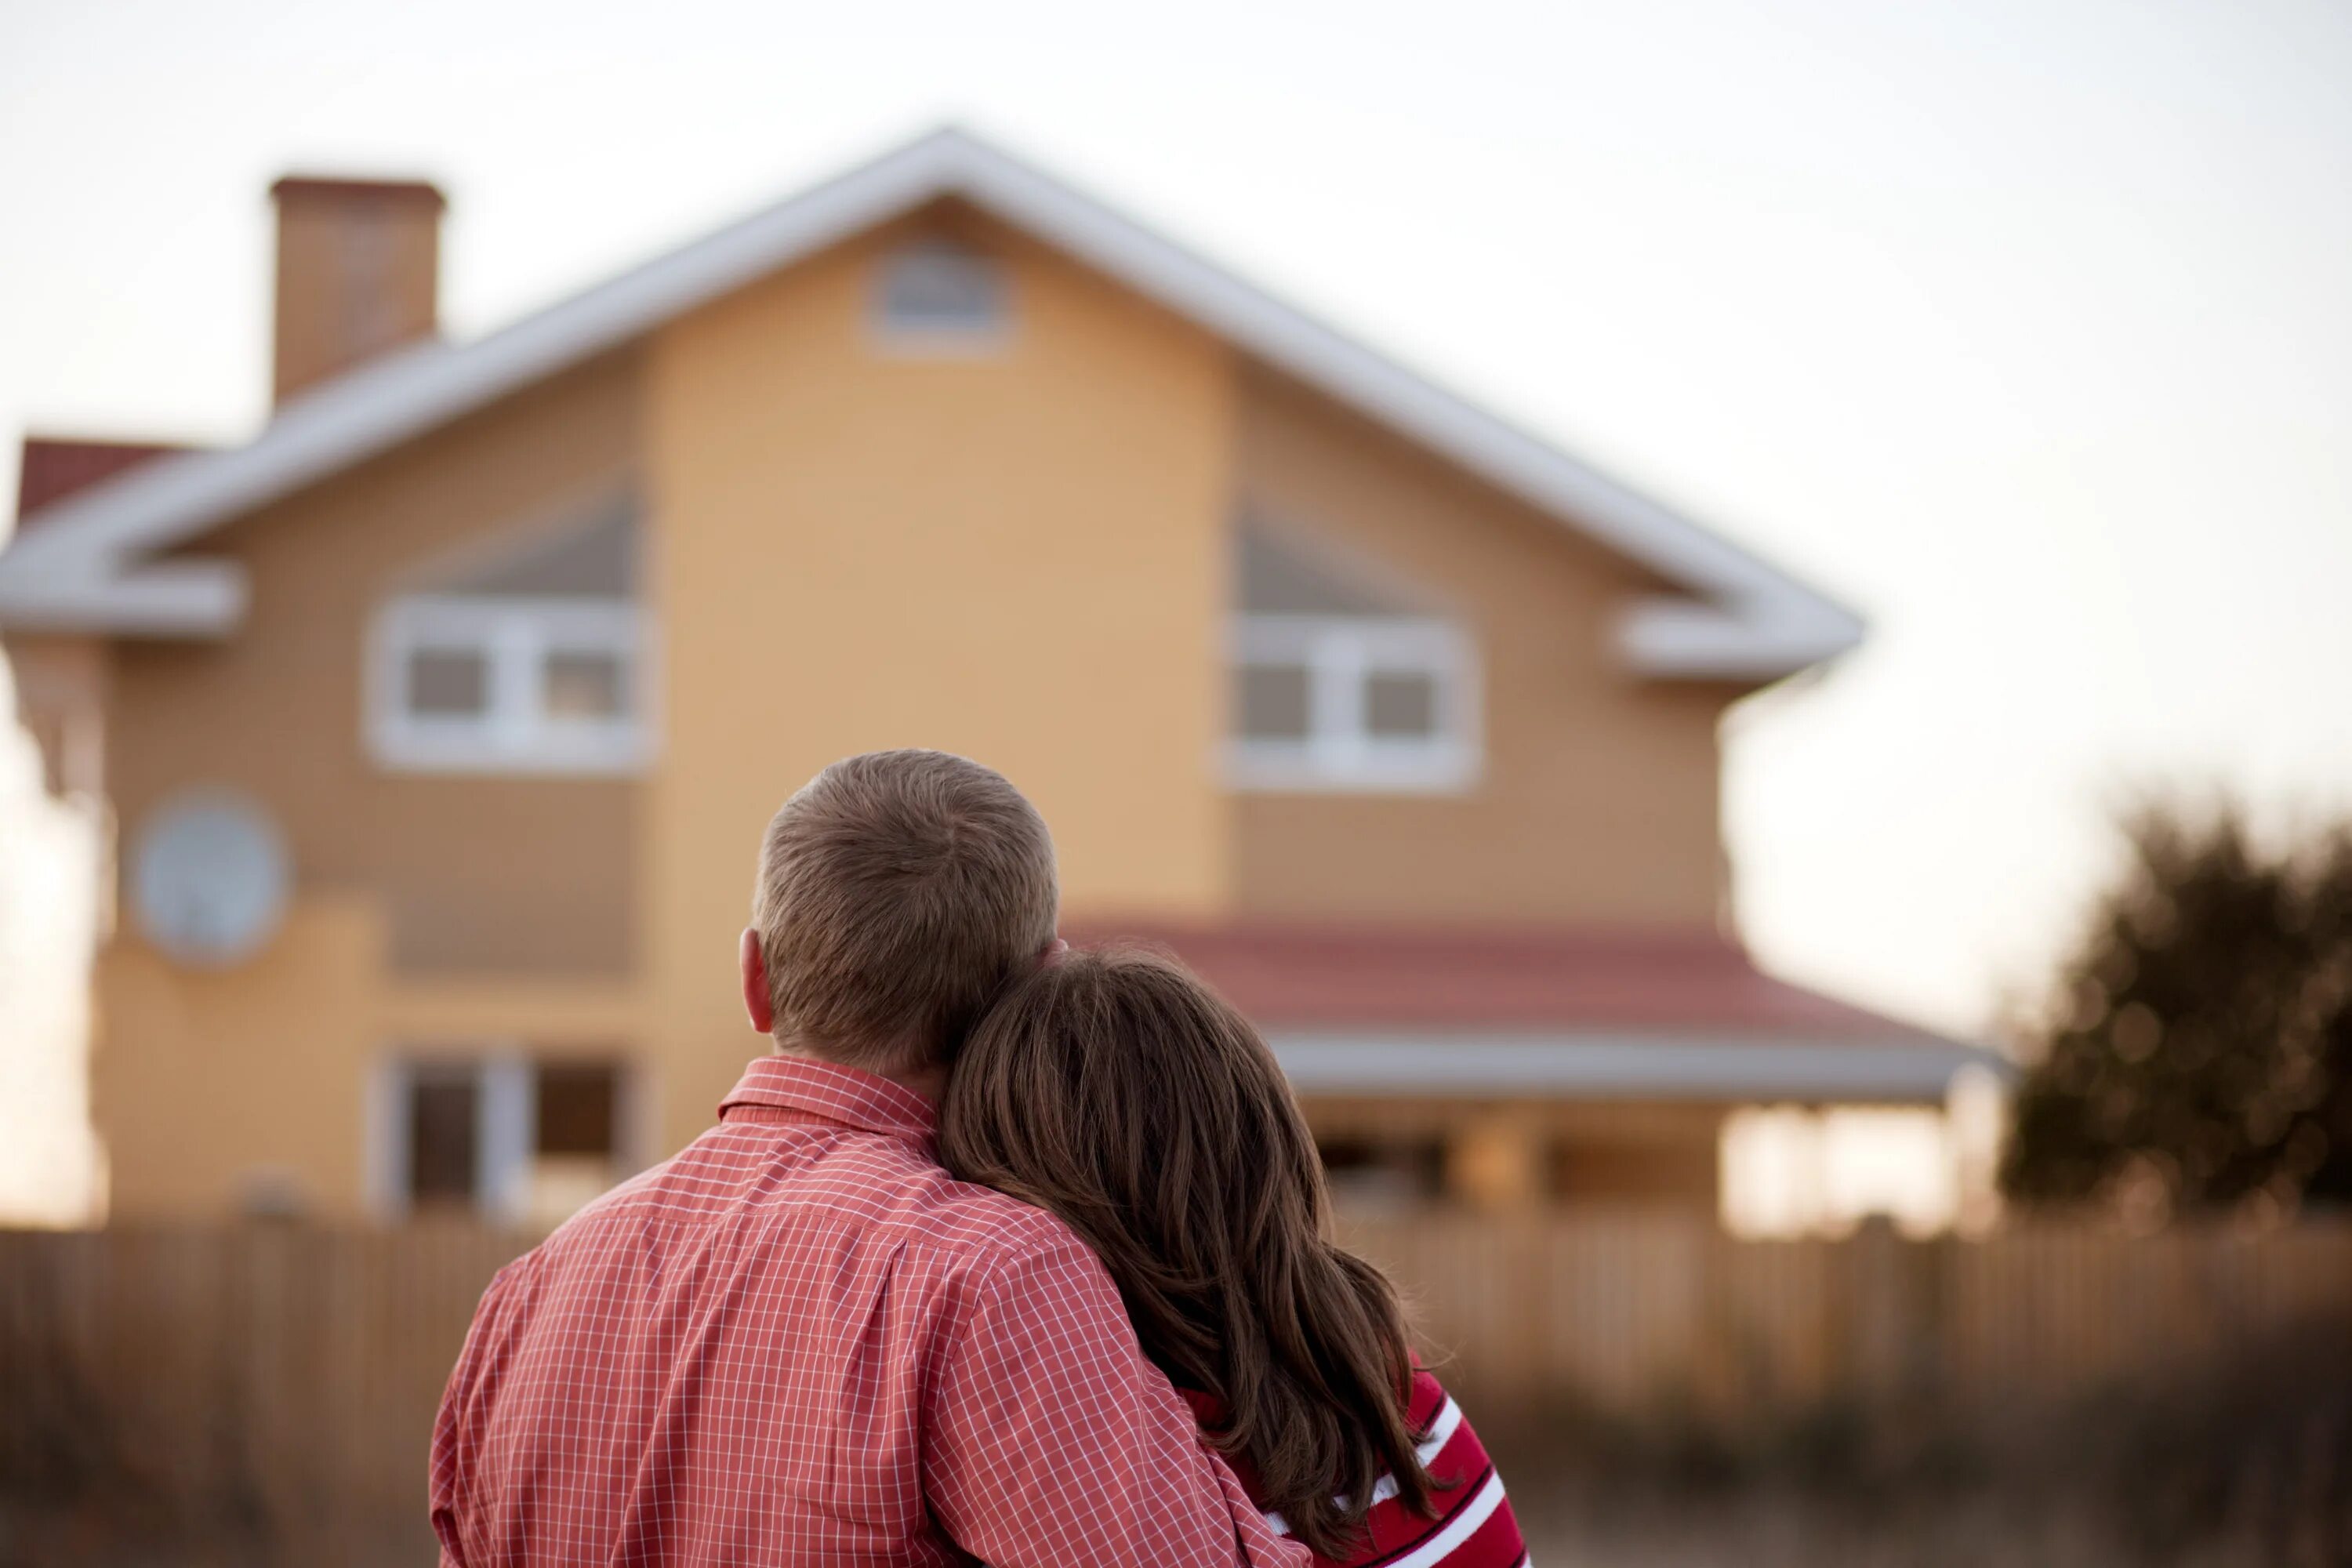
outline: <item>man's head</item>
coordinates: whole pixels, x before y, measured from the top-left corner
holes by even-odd
[[[1038,812],[1002,774],[941,751],[903,750],[855,755],[831,764],[785,803],[767,828],[742,958],[747,1005],[754,1023],[782,1047],[884,1074],[920,1073],[941,1067],[1004,983],[1054,942],[1058,890],[1051,838]]]

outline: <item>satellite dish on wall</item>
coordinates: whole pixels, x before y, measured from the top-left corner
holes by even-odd
[[[142,931],[155,946],[184,963],[225,967],[254,955],[273,937],[285,913],[291,867],[282,837],[263,810],[241,795],[220,790],[194,790],[173,797],[152,813],[142,831],[132,861],[131,896]]]

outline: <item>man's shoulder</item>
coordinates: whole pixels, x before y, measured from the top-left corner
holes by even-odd
[[[895,1140],[857,1138],[835,1146],[793,1178],[771,1183],[743,1168],[721,1169],[701,1140],[611,1190],[567,1220],[520,1262],[572,1250],[604,1250],[616,1228],[732,1232],[760,1252],[760,1237],[784,1239],[819,1228],[858,1237],[866,1245],[910,1251],[943,1279],[983,1279],[1043,1263],[1094,1258],[1091,1251],[1058,1215],[992,1189],[959,1180],[925,1153]],[[734,1189],[714,1203],[713,1178]]]
[[[909,1243],[938,1251],[962,1265],[962,1271],[981,1276],[1018,1269],[1023,1266],[1094,1254],[1063,1219],[1050,1212],[991,1188],[959,1180],[935,1165],[927,1173],[907,1214]]]
[[[1112,1289],[1097,1255],[1064,1220],[1051,1212],[993,1189],[961,1180],[927,1159],[919,1168],[896,1173],[900,1183],[869,1228],[873,1244],[895,1249],[908,1267],[899,1270],[965,1301],[1004,1294],[1067,1296],[1071,1280]]]

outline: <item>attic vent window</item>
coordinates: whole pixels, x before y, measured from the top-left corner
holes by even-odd
[[[897,352],[966,353],[999,348],[1010,329],[1010,289],[1003,265],[995,258],[951,243],[929,242],[906,247],[885,257],[878,270],[875,323],[884,344]]]

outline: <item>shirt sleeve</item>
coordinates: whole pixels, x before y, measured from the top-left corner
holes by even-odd
[[[428,1467],[428,1503],[431,1522],[440,1547],[440,1568],[467,1568],[463,1530],[473,1473],[480,1459],[476,1442],[482,1406],[499,1370],[497,1351],[510,1284],[523,1259],[501,1268],[485,1289],[458,1358],[446,1383],[435,1422]]]
[[[1062,1568],[1077,1563],[1157,1568],[1307,1568],[1307,1554],[1270,1530],[1220,1458],[1203,1445],[1192,1415],[1160,1371],[1141,1355],[1117,1290],[1094,1254],[1067,1236],[968,1277],[945,1319],[925,1421],[924,1489],[936,1517],[959,1547],[997,1568]]]
[[[428,1468],[428,1503],[431,1523],[440,1547],[439,1568],[465,1568],[457,1516],[462,1496],[464,1472],[471,1458],[463,1415],[479,1363],[478,1308],[478,1319],[446,1384],[435,1423]]]

